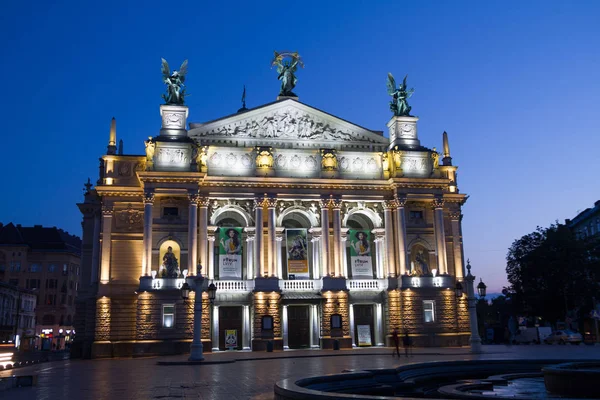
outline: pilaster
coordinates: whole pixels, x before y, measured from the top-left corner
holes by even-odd
[[[104,284],[109,283],[110,279],[111,244],[112,223],[113,213],[113,208],[112,204],[106,204],[102,206],[102,250],[101,261],[100,282]]]
[[[394,233],[393,210],[396,206],[395,200],[383,200],[384,215],[385,235],[384,250],[387,262],[384,271],[384,277],[390,277],[395,276],[395,256]]]
[[[331,276],[332,272],[330,269],[329,229],[329,199],[320,199],[319,203],[321,211],[321,227],[322,231],[321,242],[322,243],[321,250],[321,256],[323,272],[323,276]]]
[[[438,268],[440,274],[447,274],[446,251],[445,237],[444,228],[443,211],[444,199],[441,197],[435,197],[432,203],[432,208],[434,212],[434,230],[436,241],[436,248]]]
[[[155,197],[154,191],[150,189],[146,189],[143,196],[144,210],[143,252],[142,259],[142,276],[150,276],[152,268],[152,245],[153,205]]]

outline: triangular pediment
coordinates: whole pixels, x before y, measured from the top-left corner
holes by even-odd
[[[245,146],[254,145],[261,146],[275,143],[284,144],[287,148],[306,147],[306,143],[310,141],[310,147],[336,148],[347,147],[386,147],[389,143],[389,139],[383,136],[382,132],[369,130],[327,113],[299,102],[293,99],[286,99],[205,123],[190,123],[189,136],[206,144],[215,143],[231,143],[235,141]]]

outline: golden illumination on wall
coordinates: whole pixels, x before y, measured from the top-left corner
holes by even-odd
[[[272,153],[272,147],[257,147],[256,166],[258,168],[264,169],[265,168],[272,168],[274,164],[274,161]]]

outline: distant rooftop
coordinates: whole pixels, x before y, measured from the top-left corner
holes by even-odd
[[[62,251],[74,253],[80,255],[81,253],[81,239],[78,237],[56,227],[44,227],[41,225],[36,225],[32,227],[23,227],[19,224],[15,225],[12,222],[6,225],[0,224],[0,246],[9,246],[22,245],[38,251]]]
[[[595,215],[600,214],[600,199],[594,203],[594,208],[588,208],[581,212],[575,217],[571,220],[567,219],[565,224],[572,228],[582,222]]]

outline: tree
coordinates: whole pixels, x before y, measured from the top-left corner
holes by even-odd
[[[591,309],[594,297],[600,288],[600,265],[598,240],[593,238],[579,238],[566,226],[558,223],[547,228],[538,228],[533,232],[513,242],[508,252],[506,270],[512,299],[517,311],[524,316],[540,316],[552,323],[561,320],[565,320],[568,314],[577,317]]]

